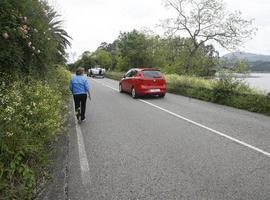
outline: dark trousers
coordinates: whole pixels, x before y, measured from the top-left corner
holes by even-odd
[[[81,120],[85,119],[85,112],[86,106],[87,94],[77,94],[79,95],[74,95],[75,109],[76,112],[78,108],[81,108]]]

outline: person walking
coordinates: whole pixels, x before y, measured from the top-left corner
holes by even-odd
[[[80,67],[79,66],[76,70],[76,75],[72,77],[72,78],[70,81],[69,87],[73,95],[75,104],[75,108],[76,116],[79,122],[84,121],[86,120],[85,115],[86,103],[87,97],[87,93],[89,98],[91,101],[91,96],[88,82],[87,78],[84,75],[84,68]]]

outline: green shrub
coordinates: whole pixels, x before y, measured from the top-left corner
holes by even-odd
[[[57,67],[54,71],[49,79],[44,81],[27,79],[28,80],[19,80],[15,81],[7,87],[6,80],[1,80],[0,85],[0,135],[0,199],[32,199],[39,180],[43,175],[43,169],[46,165],[48,161],[48,145],[54,136],[60,132],[63,123],[62,112],[65,105],[65,95],[68,90],[62,88],[68,88],[67,82],[71,74],[61,67]],[[54,82],[57,78],[58,83]]]
[[[213,95],[213,99],[212,100],[219,103],[234,106],[228,101],[232,101],[228,99],[232,97],[233,96],[237,96],[239,99],[241,95],[247,96],[249,94],[256,95],[260,93],[254,89],[253,89],[245,82],[241,79],[236,79],[231,72],[230,72],[226,70],[220,72],[219,75],[218,79],[212,84]]]
[[[262,113],[270,116],[270,98],[263,93],[254,89],[249,87],[244,81],[235,79],[230,73],[224,73],[217,79],[205,79],[198,77],[193,77],[174,75],[166,75],[167,84],[167,88],[168,92],[174,93],[186,96],[216,103],[230,106],[254,112]]]
[[[66,95],[70,94],[70,91],[68,87],[71,76],[70,70],[69,72],[66,68],[65,68],[61,66],[56,65],[56,66],[50,68],[47,75],[47,80],[50,86],[54,88],[55,90],[59,90],[60,94],[65,97]],[[60,90],[58,89],[61,88]]]
[[[233,94],[235,95],[231,95],[230,98],[227,99],[226,105],[228,105],[242,109],[248,110],[254,112],[262,113],[268,115],[270,115],[270,99],[263,95],[257,94]]]

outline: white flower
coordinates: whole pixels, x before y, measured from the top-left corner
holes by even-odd
[[[35,50],[35,48],[36,47],[32,46],[32,49]]]
[[[13,136],[15,134],[11,132],[7,132],[6,135],[9,137]]]
[[[33,42],[28,42],[28,46],[30,47],[32,43]]]
[[[37,53],[39,54],[41,52],[38,48]]]
[[[25,29],[23,28],[25,27],[19,27],[18,29],[22,32],[26,34],[29,32]]]
[[[6,39],[10,38],[9,37],[9,36],[7,32],[5,32],[1,35]]]

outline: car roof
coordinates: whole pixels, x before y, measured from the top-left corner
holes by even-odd
[[[134,68],[131,70],[144,71],[160,71],[160,69],[156,68]]]

